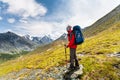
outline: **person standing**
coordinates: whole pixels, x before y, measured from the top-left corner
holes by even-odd
[[[79,69],[79,65],[78,60],[76,55],[76,51],[77,45],[75,43],[75,36],[73,32],[72,28],[69,24],[66,29],[68,33],[67,35],[68,37],[68,41],[69,41],[67,45],[65,45],[65,47],[70,49],[70,65],[68,69],[70,70]]]

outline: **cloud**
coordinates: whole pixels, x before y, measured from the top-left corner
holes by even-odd
[[[15,19],[13,18],[9,18],[8,21],[10,23],[14,23],[15,21]]]
[[[66,30],[62,29],[64,27],[61,27],[62,24],[55,22],[40,21],[30,21],[32,22],[28,22],[26,25],[26,23],[22,23],[21,25],[21,22],[18,26],[14,26],[13,29],[15,31],[17,32],[15,33],[22,34],[28,34],[32,36],[40,36],[49,35],[54,39],[58,38],[58,37],[64,33],[65,31]]]
[[[19,22],[27,24],[29,22],[25,19],[20,19]]]
[[[0,21],[3,19],[0,15]]]
[[[91,1],[87,0],[71,0],[67,1],[63,0],[62,4],[61,5],[54,13],[55,16],[51,16],[54,18],[61,19],[63,23],[72,25],[73,26],[77,24],[81,26],[83,28],[91,25],[96,21],[108,13],[112,10],[117,6],[119,5],[120,1],[120,0],[95,0]]]
[[[59,22],[59,28],[56,28],[59,30],[54,29],[56,30],[56,32],[54,31],[55,34],[53,35],[59,36],[63,34],[61,34],[64,30],[65,33],[65,29],[68,24],[70,24],[72,26],[76,25],[80,25],[83,29],[84,28],[91,25],[96,21],[108,13],[112,10],[119,5],[120,1],[120,0],[112,1],[114,0],[95,0],[91,1],[87,0],[72,0],[66,1],[68,0],[63,0],[62,4],[60,4],[56,10],[51,16],[50,19],[52,19],[56,21],[58,24]],[[62,32],[58,31],[61,30]]]
[[[42,4],[38,4],[35,0],[16,0],[18,1],[10,0],[3,0],[1,1],[6,2],[9,4],[9,8],[7,10],[8,13],[17,14],[17,15],[22,17],[19,21],[20,23],[14,26],[13,30],[20,34],[29,34],[33,36],[38,36],[49,35],[49,34],[55,39],[57,38],[65,32],[66,28],[67,25],[69,24],[73,26],[75,25],[79,25],[83,28],[91,25],[96,21],[108,13],[118,5],[119,5],[120,1],[120,0],[95,0],[91,1],[87,0],[68,0],[70,1],[65,0],[61,0],[61,3],[57,3],[56,7],[53,8],[56,8],[52,10],[55,10],[48,16],[44,15],[47,13],[47,9]],[[44,16],[41,18],[37,17],[38,15],[40,16]],[[32,20],[29,18],[27,17],[33,17]],[[36,19],[33,19],[34,18]]]
[[[7,13],[9,13],[13,14],[18,15],[25,18],[31,17],[35,18],[34,17],[40,16],[44,16],[46,14],[47,10],[42,4],[38,4],[35,0],[16,0],[18,1],[12,0],[0,0],[1,1],[6,2],[4,3],[8,3],[9,6],[7,10]]]
[[[39,36],[47,34],[51,34],[53,24],[51,24],[47,22],[35,22],[33,21],[32,23],[24,24],[24,23],[14,27],[19,31],[24,30],[29,34],[34,35],[35,35]]]

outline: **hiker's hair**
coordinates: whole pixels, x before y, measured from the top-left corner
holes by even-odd
[[[66,29],[67,31],[71,30],[72,26],[68,25]]]

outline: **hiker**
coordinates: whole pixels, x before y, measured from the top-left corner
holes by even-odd
[[[65,45],[66,48],[68,48],[69,46],[70,50],[70,65],[68,69],[68,70],[72,70],[79,69],[79,65],[78,60],[76,55],[76,51],[77,45],[75,43],[75,36],[73,32],[72,28],[69,24],[66,29],[68,33],[68,41],[69,41],[68,45]]]

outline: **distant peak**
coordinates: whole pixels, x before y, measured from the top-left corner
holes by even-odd
[[[9,32],[5,32],[8,33],[14,33],[10,31],[7,31]]]
[[[10,31],[9,31],[4,34],[11,34],[12,36],[12,34],[16,35],[16,34]]]
[[[62,37],[66,37],[67,35],[68,34],[64,33],[60,36]]]
[[[19,36],[15,33],[10,31],[5,32],[7,33],[2,33],[2,34],[14,36]]]
[[[63,33],[63,35],[68,35],[65,33]]]

